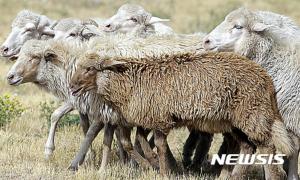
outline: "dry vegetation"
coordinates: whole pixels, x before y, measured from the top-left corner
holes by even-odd
[[[133,168],[128,165],[122,165],[118,163],[118,158],[114,154],[112,166],[104,173],[97,172],[97,166],[101,150],[102,136],[101,132],[93,145],[97,152],[96,165],[91,165],[80,168],[79,172],[75,174],[68,171],[67,168],[77,149],[82,138],[80,127],[76,126],[66,126],[59,129],[56,140],[56,148],[53,159],[47,162],[44,158],[44,146],[47,136],[47,121],[40,118],[39,103],[47,101],[52,101],[54,97],[42,91],[30,84],[22,85],[19,87],[11,87],[7,85],[5,78],[7,71],[11,64],[0,58],[0,94],[9,93],[16,96],[27,109],[20,118],[14,120],[10,123],[0,129],[0,179],[103,179],[164,179],[152,170],[142,170]],[[227,13],[236,8],[242,6],[258,9],[268,10],[287,15],[293,18],[300,24],[300,0],[186,0],[152,0],[132,1],[110,0],[80,0],[76,1],[66,0],[26,0],[21,1],[17,0],[0,0],[0,42],[2,43],[5,37],[10,30],[10,24],[17,12],[23,9],[28,9],[45,14],[54,19],[66,17],[78,17],[82,18],[95,17],[100,17],[104,18],[112,15],[118,7],[126,2],[135,3],[139,3],[156,16],[171,19],[170,25],[178,32],[183,33],[190,33],[200,31],[207,32],[220,22]],[[185,129],[180,129],[170,135],[168,140],[176,158],[181,162],[181,154],[184,141],[188,133]],[[197,179],[201,178],[206,179],[210,178],[202,174],[187,174],[178,176],[179,179]],[[211,152],[216,152],[218,147],[216,144]],[[215,141],[220,141],[220,138],[216,138]]]

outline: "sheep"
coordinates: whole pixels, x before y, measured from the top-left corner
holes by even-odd
[[[96,92],[121,113],[127,123],[137,126],[155,130],[155,144],[158,150],[160,167],[163,174],[167,173],[170,166],[165,160],[166,144],[166,138],[171,129],[185,126],[189,126],[199,130],[211,133],[237,132],[245,134],[251,142],[257,146],[261,153],[274,154],[278,150],[288,155],[293,151],[292,143],[289,137],[277,108],[274,87],[271,79],[265,70],[255,63],[243,57],[230,53],[181,53],[172,55],[152,56],[141,59],[134,58],[95,52],[88,52],[80,59],[77,71],[73,76],[70,84],[70,88],[73,95],[79,96],[87,91]],[[266,165],[269,179],[282,179],[285,174],[281,167],[274,165]]]
[[[5,41],[1,46],[0,50],[1,52],[1,56],[6,57],[13,60],[17,57],[21,47],[27,40],[32,39],[47,39],[53,36],[54,36],[53,32],[51,29],[51,25],[54,21],[44,15],[41,15],[28,10],[23,10],[18,13],[16,17],[13,21],[11,26],[12,30],[8,37],[7,37]]]
[[[296,151],[289,159],[288,179],[299,179],[298,174],[298,166],[300,127],[299,115],[300,111],[298,107],[300,103],[300,95],[298,92],[300,85],[300,75],[298,71],[300,67],[299,62],[300,27],[288,17],[271,12],[261,11],[254,11],[244,8],[240,8],[228,14],[223,22],[210,32],[204,40],[204,45],[206,50],[217,51],[232,51],[245,56],[261,65],[261,66],[265,68],[273,79],[276,91],[276,95],[279,109],[287,129],[293,133]]]
[[[152,34],[154,33],[159,35],[163,35],[174,34],[173,29],[161,23],[169,21],[168,19],[161,19],[157,17],[153,17],[150,13],[144,10],[141,6],[133,4],[123,4],[118,10],[116,14],[105,21],[102,27],[102,30],[108,32],[113,32],[117,31],[123,33],[143,34],[147,37],[147,34]]]
[[[48,39],[54,37],[54,32],[51,28],[54,22],[54,21],[44,15],[41,15],[28,10],[23,10],[18,13],[16,17],[12,23],[12,30],[11,32],[1,47],[1,55],[8,58],[12,60],[16,59],[18,55],[21,48],[25,42],[31,39]],[[51,126],[49,131],[49,135],[45,147],[45,154],[47,159],[50,157],[54,150],[54,141],[55,131],[57,124],[58,120],[65,114],[73,110],[73,107],[68,103],[64,103],[55,110],[51,116]],[[84,132],[86,128],[86,123],[80,123],[84,126]],[[85,120],[84,115],[81,115],[81,118]],[[86,122],[84,120],[80,122]]]

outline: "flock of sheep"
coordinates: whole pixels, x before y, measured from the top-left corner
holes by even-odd
[[[219,154],[252,154],[256,152],[263,154],[274,154],[280,152],[287,155],[286,166],[284,170],[281,165],[269,164],[264,166],[265,178],[272,180],[285,178],[298,180],[298,161],[300,130],[300,63],[299,59],[300,29],[291,19],[285,16],[265,11],[254,11],[243,8],[235,10],[226,16],[225,20],[210,33],[178,34],[163,23],[169,20],[155,17],[138,5],[126,4],[121,6],[115,15],[105,20],[97,18],[82,20],[72,18],[53,20],[44,15],[37,14],[27,10],[20,11],[12,23],[12,30],[1,48],[1,55],[15,61],[7,75],[8,84],[17,86],[24,83],[32,83],[53,94],[63,102],[52,114],[48,139],[45,146],[45,154],[48,159],[54,151],[54,140],[57,124],[61,117],[75,109],[79,111],[82,127],[85,137],[76,156],[71,163],[70,170],[76,170],[82,164],[95,137],[104,128],[103,154],[100,170],[104,171],[109,162],[112,140],[115,132],[118,145],[119,158],[122,162],[133,161],[142,167],[152,167],[158,169],[162,175],[179,169],[167,143],[167,136],[172,129],[187,127],[191,132],[184,146],[183,164],[186,169],[201,166],[208,152],[212,139],[213,133],[223,133],[224,141],[220,149]],[[247,176],[247,165],[223,166],[219,178],[241,179]],[[130,140],[131,130],[137,127],[134,145]],[[148,142],[149,132],[154,134]],[[191,159],[195,150],[194,160]],[[152,151],[155,146],[157,151]]]

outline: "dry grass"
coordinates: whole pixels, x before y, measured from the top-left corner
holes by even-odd
[[[119,164],[116,155],[113,156],[112,164],[104,174],[97,171],[97,164],[83,167],[75,174],[67,171],[68,164],[74,156],[79,147],[82,137],[80,127],[74,126],[61,128],[57,133],[56,140],[56,148],[53,159],[46,161],[43,154],[44,150],[44,146],[47,136],[47,121],[39,118],[40,113],[38,109],[40,102],[53,100],[54,97],[40,90],[32,84],[21,85],[20,87],[11,87],[6,84],[5,76],[11,64],[0,58],[0,95],[4,93],[10,93],[17,96],[27,109],[21,118],[14,120],[4,128],[0,129],[0,179],[165,179],[152,170],[143,170],[124,165]],[[10,24],[17,12],[23,9],[28,9],[45,14],[55,19],[66,17],[78,17],[82,18],[95,17],[100,17],[104,18],[113,15],[117,8],[126,2],[136,3],[140,4],[157,16],[171,19],[170,25],[178,32],[187,33],[202,31],[207,32],[220,22],[228,12],[238,7],[243,6],[272,11],[288,15],[294,19],[300,24],[299,0],[216,0],[188,0],[184,1],[180,0],[150,0],[135,1],[137,0],[123,1],[119,0],[115,1],[103,0],[99,3],[94,0],[80,0],[76,1],[62,0],[29,0],[25,1],[13,0],[0,0],[0,42],[2,42],[10,30]],[[175,156],[180,162],[183,143],[188,134],[185,129],[173,131],[168,140]],[[102,134],[101,132],[94,143],[94,148],[97,153],[96,163],[98,162],[101,150]],[[175,179],[210,179],[203,175],[188,174],[179,176]],[[211,153],[216,152],[219,144],[213,146]],[[215,140],[220,142],[220,137]]]

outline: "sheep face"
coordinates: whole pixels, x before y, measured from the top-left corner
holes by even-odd
[[[88,26],[89,25],[77,25],[75,26],[69,30],[65,32],[63,31],[55,31],[55,35],[54,39],[57,40],[64,40],[71,41],[78,40],[82,42],[84,41],[88,41],[91,38],[99,35],[99,31],[98,33],[93,26],[92,28],[92,25]]]
[[[32,82],[38,83],[42,84],[44,82],[43,77],[47,77],[47,69],[53,69],[52,65],[48,62],[55,56],[51,51],[45,51],[45,44],[40,41],[32,40],[27,42],[24,45],[21,49],[20,54],[17,60],[14,64],[9,71],[7,75],[7,80],[10,85],[19,85],[23,83]]]
[[[46,39],[50,38],[54,36],[54,32],[50,28],[50,22],[48,18],[44,16],[41,16],[39,21],[39,25],[33,22],[28,22],[21,25],[19,24],[17,25],[13,24],[11,33],[9,35],[1,47],[1,55],[8,58],[12,60],[16,59],[21,48],[23,44],[27,41],[31,39]]]
[[[109,58],[105,57],[106,58],[102,58],[98,55],[94,53],[87,53],[84,57],[80,58],[79,61],[78,67],[70,82],[70,88],[73,96],[79,96],[88,91],[90,91],[97,88],[98,91],[100,90],[100,91],[106,87],[107,83],[107,70],[111,70],[113,71],[117,69],[120,65],[125,64],[125,62],[113,60]]]
[[[107,20],[103,25],[103,30],[107,32],[115,32],[128,33],[132,31],[139,25],[143,25],[148,24],[151,18],[151,14],[150,14],[144,10],[141,6],[135,5],[126,4],[122,6],[121,6],[116,14]]]
[[[226,16],[224,21],[208,34],[203,41],[205,50],[220,51],[233,51],[240,54],[247,56],[250,52],[248,47],[255,47],[258,43],[260,35],[266,30],[269,26],[260,22],[253,12],[244,8],[240,8],[232,12]]]
[[[97,72],[96,68],[92,67],[88,67],[84,68],[85,67],[79,67],[76,71],[76,72],[73,76],[70,83],[70,89],[73,96],[79,96],[86,92],[96,88],[97,86],[96,81],[97,77]]]

